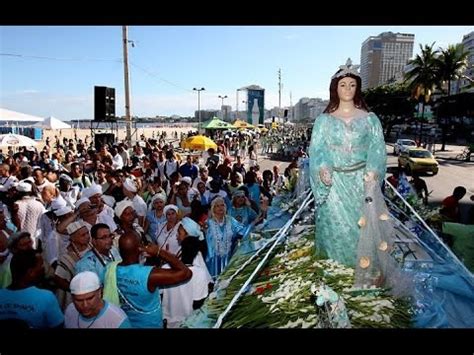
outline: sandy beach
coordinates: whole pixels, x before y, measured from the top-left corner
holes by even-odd
[[[190,131],[196,131],[197,129],[190,125],[182,125],[178,126],[149,127],[139,128],[132,128],[132,142],[139,140],[142,133],[147,138],[156,137],[164,131],[167,133],[167,140],[173,139],[176,131],[178,134],[178,141],[181,133],[187,133]],[[74,139],[75,135],[77,135],[77,139],[85,140],[86,136],[88,136],[88,142],[91,143],[91,129],[73,129],[51,130],[43,129],[43,140],[38,144],[37,148],[41,150],[44,146],[48,136],[53,143],[56,135],[61,141],[65,137],[69,139]],[[126,139],[126,131],[123,127],[117,130],[105,129],[95,129],[93,134],[108,133],[114,133],[116,137],[116,140],[121,141]]]

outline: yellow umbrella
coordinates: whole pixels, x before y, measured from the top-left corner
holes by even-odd
[[[237,128],[254,128],[255,126],[249,123],[242,120],[237,120],[232,124]]]
[[[200,135],[196,135],[188,138],[183,142],[182,148],[187,149],[197,150],[201,150],[203,151],[208,149],[211,148],[217,149],[217,147],[216,143],[209,138],[205,136]]]

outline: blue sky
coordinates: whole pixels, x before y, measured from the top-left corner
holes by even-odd
[[[135,47],[129,47],[132,116],[178,115],[191,116],[197,108],[197,93],[192,91],[192,87],[206,87],[201,94],[201,109],[218,109],[222,102],[217,95],[228,95],[223,103],[236,107],[236,88],[256,84],[265,88],[265,105],[267,109],[278,106],[278,68],[282,69],[282,106],[290,105],[290,90],[294,104],[302,97],[315,97],[328,98],[328,86],[331,75],[350,57],[357,65],[360,61],[361,43],[370,36],[386,31],[409,33],[415,34],[414,54],[418,53],[420,44],[436,42],[435,47],[461,42],[462,36],[474,30],[474,26],[129,26],[129,39],[135,42]],[[1,26],[0,31],[0,107],[44,117],[52,115],[64,120],[93,118],[93,86],[116,87],[116,115],[124,115],[124,86],[122,36],[122,26]],[[241,102],[238,109],[244,110]]]

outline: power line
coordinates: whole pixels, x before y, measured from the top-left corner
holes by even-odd
[[[162,78],[157,75],[158,74],[152,73],[152,72],[133,63],[131,63],[132,65],[133,66],[141,70],[147,74],[152,77],[154,77],[166,83],[176,87],[180,89],[188,92],[192,92],[192,90],[188,89],[185,88],[168,80]]]
[[[63,61],[110,61],[115,62],[122,63],[122,59],[116,59],[94,58],[60,58],[56,57],[40,56],[25,55],[21,54],[9,53],[0,53],[0,56],[19,57],[19,58],[36,59],[50,60]]]

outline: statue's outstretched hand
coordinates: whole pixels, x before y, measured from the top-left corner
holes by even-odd
[[[332,184],[332,179],[330,170],[326,167],[322,167],[319,172],[319,176],[321,181],[327,186],[333,185]]]
[[[364,181],[367,182],[376,181],[377,179],[377,175],[376,173],[372,171],[368,171],[364,176]]]

